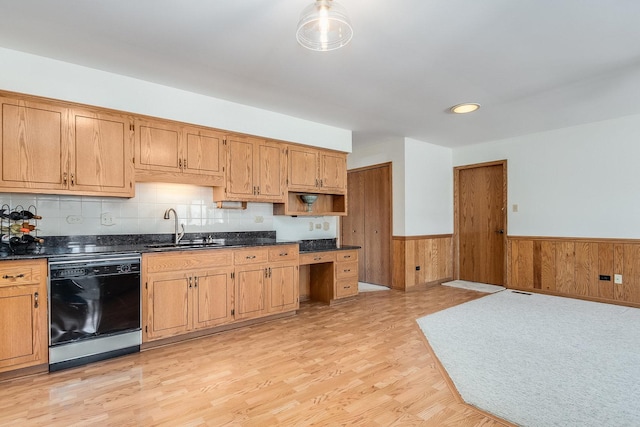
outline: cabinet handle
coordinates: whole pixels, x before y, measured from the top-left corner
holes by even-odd
[[[34,294],[34,308],[38,308],[39,306],[39,294],[40,293],[36,292]]]
[[[2,278],[5,279],[13,279],[22,278],[26,276],[22,273],[14,276],[8,275],[3,275]]]
[[[183,168],[182,164],[182,160],[180,157],[179,162],[179,169],[182,170]]]
[[[323,187],[323,179],[320,179],[320,187]]]
[[[286,253],[280,253],[280,256],[288,256],[288,253],[284,252]]]
[[[271,267],[268,268],[269,272],[269,276],[267,277],[271,278],[272,276],[272,271]]]
[[[348,286],[344,286],[343,289],[350,289],[351,286],[350,285]]]
[[[264,273],[264,277],[267,278],[268,278],[268,268],[265,268]]]
[[[65,171],[63,174],[63,183],[66,187],[68,178],[67,175],[67,174]]]
[[[192,288],[192,282],[193,278],[191,277],[189,277],[189,288]]]
[[[321,257],[314,257],[314,259],[315,261],[320,260],[323,258]]]
[[[71,186],[74,186],[75,184],[75,177],[74,173],[71,173],[71,181],[70,179]]]
[[[352,270],[348,269],[346,269],[344,270],[345,274],[346,272],[350,272]]]
[[[254,259],[257,257],[254,255],[250,255],[252,256],[246,256],[246,259]]]
[[[186,157],[183,161],[183,168],[186,169],[187,169],[187,161]]]
[[[197,277],[195,277],[195,281],[194,288],[197,288],[198,286],[199,278]]]
[[[344,255],[343,257],[344,259],[348,259],[352,257],[349,255]]]
[[[260,187],[258,186],[256,187],[257,191],[257,195],[260,195]]]

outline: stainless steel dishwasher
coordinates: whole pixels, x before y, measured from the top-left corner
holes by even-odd
[[[139,351],[142,339],[141,329],[140,266],[140,254],[97,255],[77,256],[49,259],[49,370],[54,371]]]

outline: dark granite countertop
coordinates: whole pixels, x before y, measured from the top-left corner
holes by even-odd
[[[320,252],[342,250],[349,250],[360,249],[360,246],[344,245],[337,245],[337,239],[333,239],[319,239],[303,240],[299,241],[299,252],[302,253]]]
[[[205,250],[290,244],[297,244],[297,241],[283,241],[276,239],[275,230],[265,232],[232,232],[199,234],[195,233],[186,235],[177,246],[172,245],[173,234],[112,235],[80,236],[54,236],[42,237],[46,242],[42,245],[33,245],[26,248],[11,248],[3,243],[0,247],[0,260],[16,260],[104,254],[135,253],[145,253],[193,250]],[[209,236],[213,241],[207,243]]]

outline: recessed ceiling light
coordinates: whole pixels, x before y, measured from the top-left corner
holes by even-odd
[[[451,113],[462,114],[473,112],[479,109],[480,108],[480,104],[476,103],[462,103],[454,106],[450,108]]]

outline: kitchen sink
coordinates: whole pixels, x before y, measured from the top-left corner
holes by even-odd
[[[187,248],[204,247],[208,247],[225,246],[225,243],[223,239],[216,239],[212,241],[198,240],[187,240],[178,242],[177,244],[172,242],[170,243],[156,243],[144,245],[147,247],[150,248]]]

